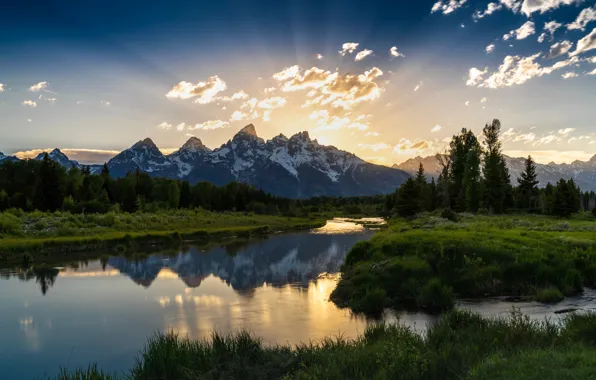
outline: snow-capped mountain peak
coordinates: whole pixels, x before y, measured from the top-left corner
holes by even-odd
[[[201,152],[205,153],[210,151],[212,150],[205,146],[199,138],[192,136],[185,144],[184,143],[180,149],[181,150],[185,150],[191,152]]]
[[[139,141],[133,145],[130,149],[158,149],[154,142],[153,142],[151,138],[146,138],[144,139]]]
[[[58,163],[62,166],[68,169],[75,167],[80,168],[80,164],[76,161],[70,160],[60,149],[56,148],[51,151],[52,152],[47,153],[49,158],[50,159]],[[39,161],[43,159],[46,152],[42,152],[34,159]]]

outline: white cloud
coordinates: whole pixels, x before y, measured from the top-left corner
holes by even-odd
[[[307,96],[310,98],[303,106],[306,107],[314,104],[327,105],[337,108],[350,109],[357,104],[366,101],[371,101],[379,98],[383,89],[374,81],[384,73],[376,67],[359,75],[343,74],[323,70],[313,66],[312,68],[302,72],[302,70],[294,71],[295,74],[292,78],[287,75],[281,75],[275,74],[273,78],[285,78],[281,88],[285,92],[293,92],[297,91],[308,90]]]
[[[487,103],[488,99],[486,97],[482,97],[484,98],[481,98],[480,103]]]
[[[544,145],[552,143],[557,141],[561,141],[560,137],[557,136],[553,134],[552,134],[542,137],[533,144],[533,145],[537,146],[538,145]]]
[[[478,11],[473,14],[473,18],[476,20],[481,19],[499,10],[504,6],[502,5],[494,2],[490,2],[487,6],[486,10],[482,11]]]
[[[30,100],[26,100],[22,102],[22,105],[32,107],[30,108],[34,108],[37,107],[37,103],[34,101]]]
[[[320,54],[317,54],[315,55],[316,59],[321,60],[323,60],[324,56]]]
[[[566,136],[570,135],[568,134],[575,131],[575,128],[566,128],[564,129],[559,129],[557,133],[566,137]]]
[[[48,83],[49,82],[43,81],[31,86],[29,89],[29,91],[36,92],[47,89]]]
[[[374,144],[358,144],[358,148],[359,147],[363,149],[372,150],[376,152],[377,151],[384,150],[390,148],[391,146],[385,143],[378,143]]]
[[[101,103],[103,105],[107,106],[111,106],[111,102],[109,101],[101,100],[100,104]]]
[[[27,120],[30,124],[32,121],[32,119],[27,119]]]
[[[345,115],[343,116],[331,115],[328,110],[318,110],[312,112],[309,116],[309,120],[315,120],[316,122],[317,131],[331,131],[345,128],[350,129],[356,129],[362,131],[369,129],[369,124],[364,121],[363,115],[358,116],[356,119],[352,120],[349,116]]]
[[[220,98],[215,98],[215,100],[227,102],[237,100],[241,100],[248,99],[249,95],[245,92],[241,90],[232,95],[231,97],[227,96],[219,97]]]
[[[203,123],[197,124],[192,128],[190,129],[201,130],[212,130],[226,128],[230,127],[230,126],[229,122],[220,120],[211,120]]]
[[[423,85],[423,81],[421,81],[415,86],[414,91],[415,92],[417,92]]]
[[[577,42],[576,46],[576,50],[572,53],[569,54],[572,56],[578,55],[580,54],[593,49],[596,49],[596,28],[594,28],[589,34],[585,36]]]
[[[594,69],[594,70],[586,74],[587,75],[596,75],[596,69]]]
[[[276,97],[267,98],[263,100],[258,103],[258,107],[264,109],[271,110],[284,107],[286,103],[286,99],[283,97],[278,97],[280,96]]]
[[[553,39],[555,31],[559,29],[562,25],[562,24],[555,21],[549,21],[544,24],[544,29],[543,27],[544,32],[539,36],[538,41],[540,43],[541,43],[546,39],[547,35],[549,35],[551,40]]]
[[[443,128],[439,125],[435,125],[431,130],[431,132],[436,133],[434,132],[438,132]]]
[[[1,83],[0,84],[0,93],[5,91],[4,87],[5,85]]]
[[[181,81],[170,90],[166,95],[166,97],[171,98],[188,99],[196,97],[195,103],[204,104],[210,103],[216,99],[217,94],[227,89],[227,84],[216,75],[208,78],[208,80],[204,82],[199,82],[195,84],[191,82]]]
[[[578,76],[578,74],[573,72],[568,72],[563,74],[562,73],[562,77],[565,79],[569,79],[574,78]]]
[[[422,154],[422,153],[431,151],[435,148],[433,141],[422,140],[418,140],[413,142],[405,138],[401,138],[398,143],[394,146],[393,151],[394,154],[408,156],[413,156]]]
[[[300,71],[300,67],[297,65],[293,65],[295,66],[288,67],[283,70],[280,72],[276,73],[272,76],[274,80],[281,81],[287,80],[296,77]]]
[[[360,43],[349,42],[345,42],[347,43],[342,44],[342,48],[339,52],[340,55],[344,56],[349,53],[350,54],[352,53],[358,48],[359,44]]]
[[[438,0],[433,6],[430,13],[440,12],[445,15],[449,14],[462,7],[468,0]]]
[[[394,46],[390,48],[389,53],[391,57],[405,57],[405,55],[403,53],[399,52],[396,46]]]
[[[495,44],[489,44],[485,49],[486,53],[489,54],[493,52],[495,48]]]
[[[176,130],[180,132],[185,130],[186,129],[190,129],[191,127],[185,123],[181,123],[176,126]]]
[[[249,117],[248,116],[246,113],[239,111],[234,111],[231,116],[231,120],[236,121],[245,120]]]
[[[596,4],[594,7],[588,8],[583,9],[578,16],[575,21],[567,25],[567,30],[576,30],[578,29],[584,31],[588,23],[593,22],[591,21],[596,21]]]
[[[465,104],[467,106],[469,106],[470,102],[471,101],[466,101]]]
[[[530,21],[528,21],[525,23],[517,29],[511,31],[503,36],[503,40],[508,40],[514,36],[517,40],[521,40],[526,38],[531,35],[535,34],[535,26],[534,22]]]
[[[370,131],[372,132],[367,132],[365,136],[369,137],[368,136],[378,137],[379,135],[379,133],[378,132]]]
[[[484,75],[486,75],[488,71],[487,67],[486,69],[482,71],[476,68],[471,68],[469,71],[469,77],[466,83],[467,86],[476,86],[482,84]]]
[[[586,58],[586,61],[591,63],[596,64],[596,56],[588,58]]]
[[[158,129],[169,130],[172,128],[172,124],[165,122],[163,122],[157,125],[157,127]]]
[[[496,71],[486,78],[487,70],[481,71],[475,68],[470,69],[469,78],[466,83],[469,86],[483,87],[495,89],[500,88],[523,84],[528,80],[538,76],[539,77],[550,74],[554,71],[580,62],[578,58],[574,57],[562,61],[556,62],[553,66],[543,67],[535,60],[542,55],[538,53],[528,57],[512,56],[506,56],[503,62]]]
[[[360,61],[362,60],[373,53],[373,51],[371,50],[366,49],[361,51],[355,56],[354,62],[355,61]]]
[[[533,12],[539,12],[542,14],[554,9],[558,8],[563,5],[568,5],[580,2],[584,0],[524,0],[521,8],[521,12],[525,14],[529,18]]]
[[[561,41],[554,44],[550,47],[549,56],[549,58],[555,58],[569,52],[573,46],[573,43],[569,41],[565,40],[566,41]]]

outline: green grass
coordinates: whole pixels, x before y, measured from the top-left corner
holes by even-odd
[[[556,303],[564,299],[563,295],[558,288],[550,287],[548,288],[539,290],[536,294],[535,300],[542,303]]]
[[[21,260],[25,252],[33,260],[53,255],[104,249],[120,251],[147,246],[164,246],[181,243],[185,241],[205,241],[235,236],[244,237],[252,235],[310,228],[324,225],[325,216],[314,216],[307,218],[293,218],[278,216],[245,214],[239,213],[218,213],[201,210],[179,210],[159,213],[116,213],[80,215],[67,213],[35,213],[10,212],[0,213],[0,262],[5,264]]]
[[[561,299],[559,294],[566,296],[581,292],[584,286],[596,287],[596,219],[582,215],[573,220],[565,221],[543,216],[487,216],[460,214],[456,223],[434,215],[426,215],[410,221],[392,220],[388,229],[378,233],[370,240],[357,243],[349,253],[342,269],[342,278],[331,299],[341,306],[347,306],[356,311],[377,310],[383,306],[439,312],[453,305],[452,296],[469,298],[507,295],[536,296],[547,303]],[[362,306],[365,301],[370,301],[370,291],[386,293],[384,298],[377,297],[378,306],[367,305],[366,310]]]
[[[560,324],[549,322],[536,322],[514,311],[509,318],[488,319],[467,311],[453,311],[444,315],[422,336],[401,325],[375,325],[368,327],[362,336],[356,339],[327,338],[317,343],[302,344],[297,346],[267,346],[245,331],[230,335],[213,334],[210,340],[192,341],[172,334],[158,335],[151,338],[138,357],[135,366],[120,378],[143,380],[156,379],[176,379],[180,380],[201,379],[383,379],[539,379],[543,380],[566,379],[591,379],[596,368],[596,350],[595,346],[596,314],[571,315]],[[81,379],[108,379],[93,365],[89,370],[74,372],[63,371],[57,378],[62,380]]]

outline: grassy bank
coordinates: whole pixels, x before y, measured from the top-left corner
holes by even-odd
[[[593,379],[596,368],[596,314],[572,315],[561,324],[531,321],[518,313],[513,313],[509,318],[487,319],[466,311],[454,311],[445,315],[422,336],[405,327],[396,325],[369,327],[359,339],[328,338],[318,343],[305,344],[294,347],[284,346],[268,347],[244,331],[232,336],[213,335],[210,341],[191,341],[171,335],[159,335],[151,338],[137,360],[137,364],[126,374],[110,376],[95,368],[77,372],[62,371],[57,380],[122,378],[143,380],[154,379],[417,379]]]
[[[322,226],[325,222],[325,216],[317,216],[306,218],[293,218],[278,216],[231,213],[218,213],[199,210],[183,210],[157,213],[115,213],[82,215],[66,213],[0,213],[0,263],[8,263],[23,260],[24,253],[33,261],[52,255],[94,250],[109,250],[120,251],[149,246],[166,246],[187,241],[206,241],[236,236],[246,237],[251,235],[310,228]]]
[[[391,220],[388,230],[377,233],[371,240],[358,243],[350,252],[342,269],[342,278],[331,299],[340,305],[371,314],[378,313],[385,307],[420,309],[435,312],[451,309],[456,297],[521,296],[537,297],[541,301],[556,302],[564,296],[581,292],[584,286],[596,286],[596,220],[591,216],[579,216],[573,220],[565,221],[543,216],[496,216],[462,215],[456,223],[430,214],[411,220]]]

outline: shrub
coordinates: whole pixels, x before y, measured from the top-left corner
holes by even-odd
[[[556,303],[565,298],[559,289],[555,287],[550,287],[548,288],[542,289],[537,292],[535,297],[536,301],[543,303]]]
[[[378,288],[369,289],[364,296],[360,301],[356,303],[354,310],[357,312],[362,312],[368,315],[375,316],[381,315],[387,303],[386,300],[387,296],[385,290]]]
[[[457,213],[450,209],[451,208],[446,208],[441,211],[441,217],[445,219],[449,220],[453,222],[457,222],[458,221],[458,217]]]
[[[418,305],[419,307],[432,313],[438,313],[452,309],[454,305],[454,297],[453,290],[450,286],[443,284],[439,278],[433,278],[421,289],[418,298]]]

